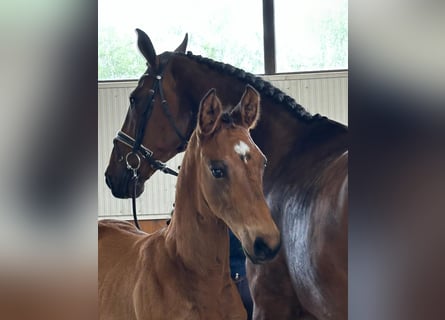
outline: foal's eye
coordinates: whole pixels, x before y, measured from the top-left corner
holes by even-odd
[[[209,164],[209,168],[214,178],[219,179],[223,178],[227,176],[227,167],[224,161],[218,160],[211,160]]]
[[[218,178],[223,178],[225,175],[225,170],[222,168],[210,168],[211,172],[214,177],[220,179]]]

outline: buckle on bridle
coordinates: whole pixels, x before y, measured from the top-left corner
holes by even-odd
[[[136,177],[137,175],[137,171],[140,167],[141,163],[141,160],[138,154],[132,151],[128,153],[127,154],[125,158],[126,164],[127,169],[133,171],[133,177]],[[130,163],[129,161],[129,157],[130,155],[134,155],[136,157],[137,161],[137,162],[136,166],[133,167]]]

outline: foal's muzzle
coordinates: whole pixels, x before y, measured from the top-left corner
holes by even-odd
[[[260,264],[273,259],[275,257],[279,250],[281,246],[281,239],[274,247],[270,247],[262,237],[257,237],[254,242],[253,249],[253,255],[249,254],[245,249],[244,251],[247,257],[255,264]]]

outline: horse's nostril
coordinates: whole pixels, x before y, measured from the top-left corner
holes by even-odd
[[[106,183],[109,188],[112,188],[112,185],[110,177],[106,174],[105,175],[105,179]]]
[[[254,252],[255,256],[261,259],[268,259],[274,256],[273,252],[265,242],[263,238],[259,237],[257,237],[254,243]]]

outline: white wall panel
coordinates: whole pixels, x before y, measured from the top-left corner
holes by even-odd
[[[132,212],[131,199],[120,199],[114,198],[105,183],[104,177],[104,173],[107,166],[113,145],[112,141],[118,131],[122,125],[129,105],[128,100],[129,94],[137,86],[137,81],[128,81],[126,82],[116,82],[98,83],[98,89],[99,127],[98,138],[99,149],[98,152],[98,195],[99,215],[101,218],[110,217],[122,219],[132,219]],[[172,176],[168,176],[158,172],[145,184],[145,192],[141,197],[137,199],[137,205],[138,219],[168,218],[171,210],[174,199],[176,178]],[[168,163],[173,168],[177,168],[181,162],[182,157],[176,157]]]
[[[113,139],[123,123],[128,107],[128,97],[130,93],[137,85],[137,81],[102,82],[98,84],[98,102],[99,124],[98,141],[99,145],[98,156],[98,188],[99,214],[100,218],[111,217],[122,219],[132,219],[131,199],[118,199],[114,198],[105,183],[104,174],[111,152]],[[285,74],[262,77],[286,93],[291,96],[311,113],[319,113],[344,124],[348,124],[348,72],[337,72],[302,74]],[[145,184],[145,193],[137,200],[138,218],[145,219],[168,218],[174,201],[176,177],[158,172]],[[183,155],[179,155],[168,162],[169,166],[175,169],[180,165]]]
[[[342,71],[340,72],[323,72],[299,74],[287,74],[267,76],[262,76],[265,80],[269,81],[284,92],[292,97],[307,110],[312,114],[319,113],[339,122],[347,125],[348,121],[348,71]]]

